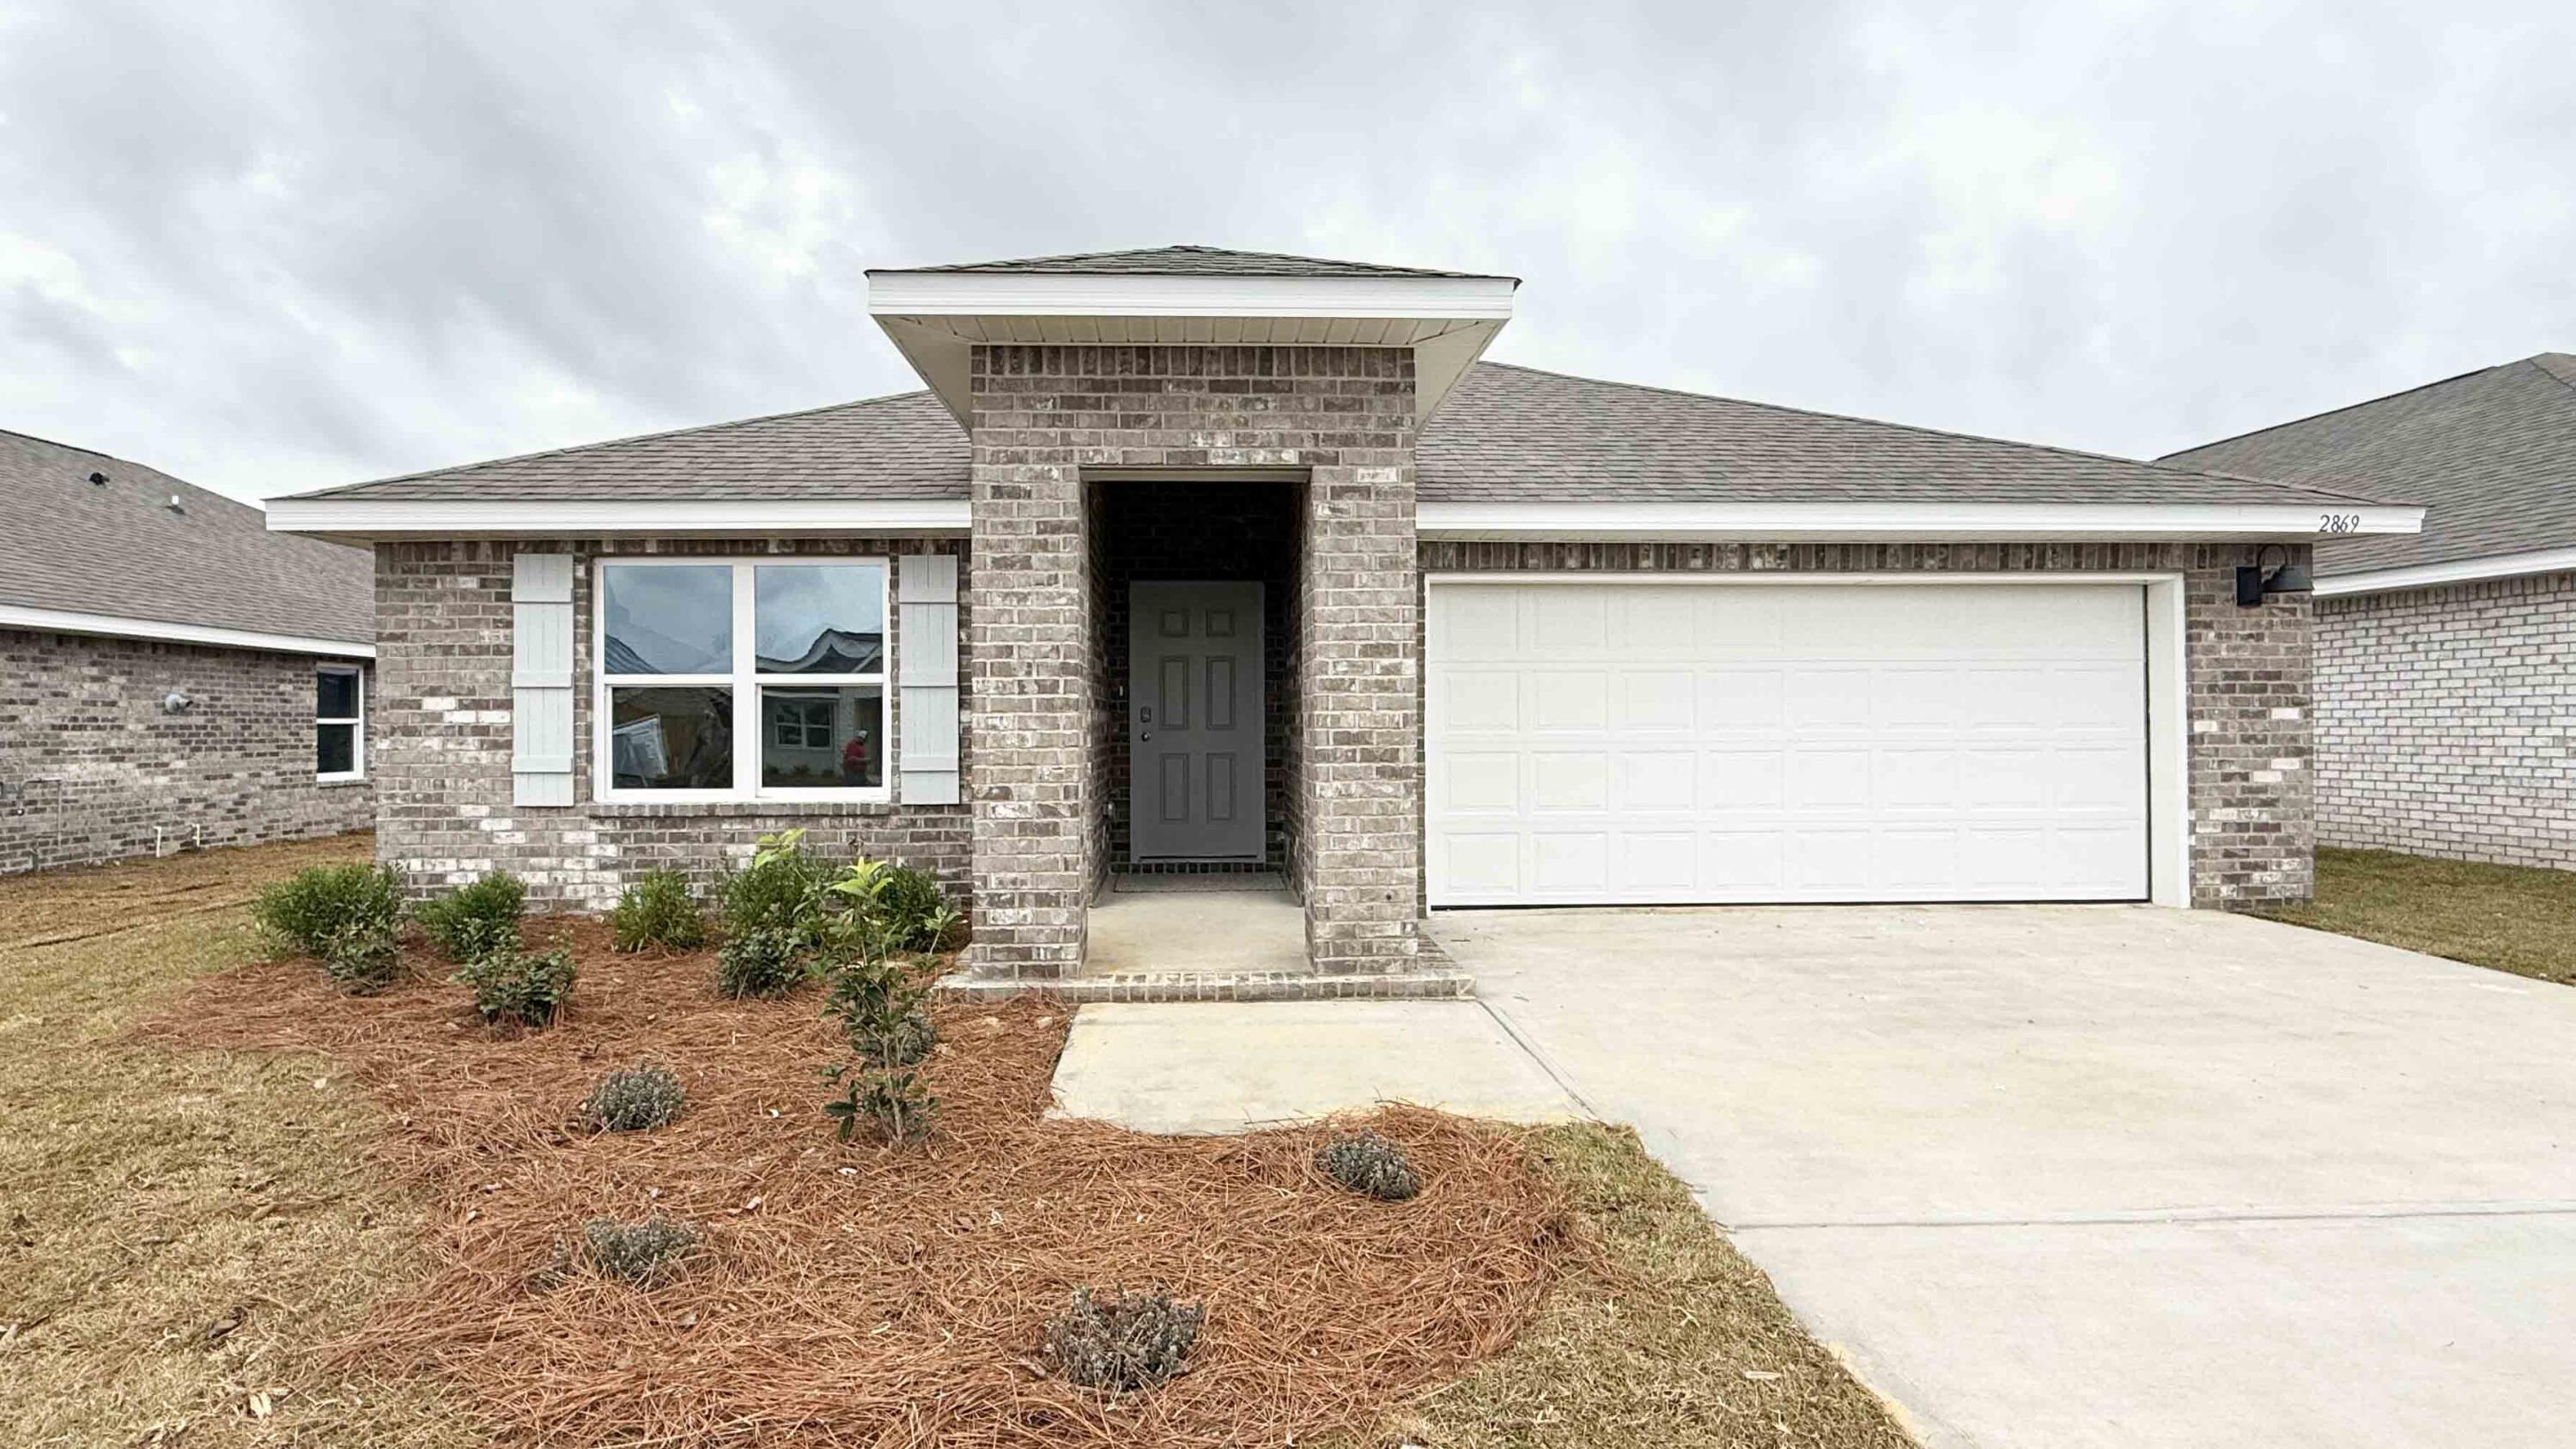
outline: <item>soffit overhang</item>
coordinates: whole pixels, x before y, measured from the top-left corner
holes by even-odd
[[[960,424],[971,427],[970,375],[972,348],[980,344],[1093,345],[1265,345],[1405,347],[1415,352],[1417,422],[1426,421],[1510,318],[1517,280],[1500,277],[1358,277],[1033,274],[874,270],[867,273],[870,313]]]

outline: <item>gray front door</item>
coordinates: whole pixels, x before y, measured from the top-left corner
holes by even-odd
[[[1265,846],[1262,585],[1255,582],[1135,582],[1130,595],[1130,735],[1131,855],[1138,860],[1261,859]]]

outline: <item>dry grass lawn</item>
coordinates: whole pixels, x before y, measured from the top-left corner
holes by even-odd
[[[257,953],[240,911],[258,884],[306,865],[366,857],[361,837],[0,880],[0,1333],[0,1417],[16,1443],[49,1446],[405,1445],[431,1449],[484,1442],[464,1416],[425,1387],[374,1385],[321,1369],[316,1345],[355,1326],[374,1292],[423,1273],[420,1210],[362,1165],[364,1144],[383,1123],[365,1096],[332,1086],[339,1069],[314,1056],[172,1054],[116,1040],[130,1018],[196,977],[242,965]]]
[[[558,1103],[508,1105],[529,1053],[460,1057],[454,1091],[499,1105],[464,1114],[389,1088],[384,1074],[431,1029],[481,1033],[445,1020],[429,985],[362,1004],[365,1029],[318,1032],[330,1051],[179,1051],[135,1041],[137,1022],[184,1038],[266,1025],[291,1035],[307,986],[288,967],[253,967],[187,996],[191,980],[250,966],[257,953],[239,909],[258,885],[304,865],[364,856],[364,839],[177,858],[163,862],[0,881],[0,1419],[36,1445],[641,1443],[642,1424],[686,1422],[670,1398],[749,1344],[860,1354],[886,1329],[818,1320],[782,1297],[788,1317],[748,1320],[745,1306],[779,1291],[760,1260],[803,1250],[786,1230],[805,1177],[849,1191],[820,1118],[794,1144],[761,1130],[590,1145],[549,1126]],[[1573,1207],[1573,1243],[1554,1253],[1554,1289],[1499,1357],[1464,1325],[1435,1327],[1471,1359],[1466,1375],[1425,1395],[1406,1393],[1383,1426],[1334,1441],[1362,1449],[1404,1443],[1642,1448],[1643,1445],[1900,1449],[1910,1441],[1878,1402],[1797,1327],[1759,1272],[1738,1255],[1624,1130],[1585,1125],[1523,1131],[1513,1148],[1548,1199]],[[774,1156],[789,1188],[718,1224],[721,1256],[682,1284],[636,1300],[631,1290],[557,1290],[550,1305],[520,1283],[538,1245],[496,1231],[505,1197],[574,1184],[673,1179],[684,1196],[688,1161],[735,1141],[713,1192],[739,1204],[741,1173]],[[1216,1186],[1237,1178],[1271,1203],[1264,1228],[1315,1244],[1272,1263],[1260,1241],[1222,1242],[1222,1216],[1204,1203],[1176,1204],[1172,1272],[1226,1285],[1211,1296],[1269,1293],[1274,1276],[1309,1255],[1426,1287],[1421,1257],[1459,1226],[1390,1255],[1384,1222],[1353,1236],[1301,1178],[1303,1145],[1276,1135],[1170,1146],[1078,1133],[1097,1174],[1183,1171]],[[1055,1387],[995,1358],[969,1377],[990,1413],[826,1422],[830,1400],[816,1400],[811,1437],[693,1432],[670,1442],[1054,1442]],[[1312,1336],[1282,1362],[1245,1352],[1243,1312],[1211,1315],[1213,1359],[1165,1392],[1172,1410],[1235,1382],[1275,1405],[1311,1371],[1345,1377],[1360,1363],[1328,1324],[1299,1324],[1295,1300],[1241,1302],[1265,1338],[1282,1328]],[[1013,1272],[1099,1269],[1048,1188],[991,1205],[1020,1231],[991,1233],[980,1207],[974,1221],[911,1231],[906,1250],[972,1272],[979,1254],[1029,1260]],[[661,1010],[621,1016],[604,995],[620,978],[585,955],[574,1018],[524,1046],[557,1053],[584,1077],[624,1057],[623,1031],[660,1030]],[[868,1266],[869,1244],[884,1233],[850,1221],[840,1250],[809,1254],[796,1275],[828,1274],[873,1323],[887,1293],[927,1310],[961,1285]],[[1146,1403],[1064,1419],[1066,1442],[1285,1442],[1293,1427],[1203,1439],[1188,1426],[1226,1416],[1183,1414]],[[531,1351],[553,1314],[596,1300],[612,1351],[594,1364],[611,1395],[563,1411],[561,1356]],[[749,1008],[746,1033],[817,1030],[811,1001]],[[1467,1136],[1435,1122],[1412,1122],[1425,1152],[1455,1152]],[[436,1329],[409,1357],[388,1354],[385,1330]],[[843,1160],[873,1176],[900,1166],[866,1148]],[[659,1371],[634,1351],[668,1341],[681,1356]],[[669,1003],[670,1018],[711,1026],[714,1008]],[[513,1341],[531,1365],[519,1380],[492,1346]],[[1030,1144],[1035,1129],[992,1117],[990,1131]],[[763,1085],[727,1080],[708,1109]],[[436,1304],[451,1294],[475,1309],[446,1322]],[[805,1083],[776,1083],[782,1103],[819,1094]],[[886,1324],[912,1336],[917,1324],[900,1306]],[[969,1111],[979,1090],[971,1079],[952,1089]],[[884,1387],[845,1379],[854,1400]]]
[[[2315,899],[2308,903],[2275,907],[2259,912],[2270,919],[2371,940],[2549,982],[2576,985],[2576,872],[2460,862],[2386,852],[2320,848],[2317,852]]]

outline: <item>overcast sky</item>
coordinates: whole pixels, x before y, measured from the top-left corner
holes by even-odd
[[[2565,4],[1990,5],[1943,15],[1917,0],[1783,4],[1108,4],[770,5],[222,3],[0,0],[0,426],[124,455],[245,498],[918,386],[864,311],[863,268],[1185,242],[1502,272],[1526,278],[1497,360],[2145,456],[2542,350],[2576,350],[2576,8]]]

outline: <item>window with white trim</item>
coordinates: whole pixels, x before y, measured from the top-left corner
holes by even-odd
[[[316,770],[319,781],[350,781],[364,778],[364,672],[357,666],[325,664],[316,669]]]
[[[596,566],[594,649],[595,795],[603,801],[714,802],[753,800],[883,801],[888,798],[887,664],[888,566],[884,559],[817,557],[756,559],[601,559]]]

